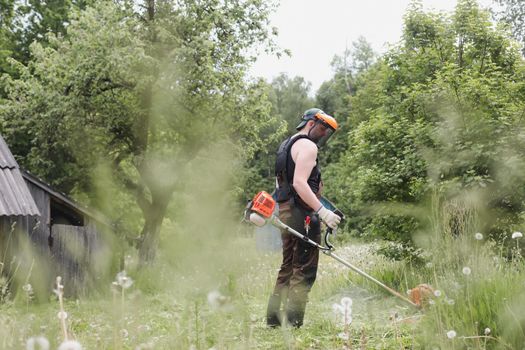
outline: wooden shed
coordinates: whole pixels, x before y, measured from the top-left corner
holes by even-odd
[[[104,243],[103,233],[110,231],[110,225],[103,216],[82,206],[31,174],[20,169],[3,138],[0,137],[0,251],[5,253],[0,258],[3,273],[9,275],[19,284],[31,282],[36,290],[44,292],[49,291],[57,275],[62,276],[68,294],[84,294],[92,282],[105,273],[108,258],[107,249]]]

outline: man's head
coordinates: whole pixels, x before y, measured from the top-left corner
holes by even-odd
[[[331,116],[330,116],[320,109],[316,108],[311,108],[304,112],[300,124],[295,128],[298,130],[306,134],[319,146],[325,144],[330,137],[337,129],[338,125],[335,119]]]

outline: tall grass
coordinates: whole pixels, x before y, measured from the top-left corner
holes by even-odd
[[[444,201],[433,198],[429,230],[419,233],[426,236],[416,238],[425,244],[424,261],[418,265],[408,261],[388,261],[382,264],[375,264],[370,273],[386,283],[400,290],[407,290],[421,283],[430,284],[436,293],[422,313],[415,339],[419,344],[444,349],[521,349],[525,343],[525,282],[524,261],[517,239],[509,245],[501,240],[495,240],[477,231],[479,224],[479,211],[472,207],[472,203],[457,201]],[[364,283],[362,278],[352,277],[358,283]],[[375,285],[369,287],[381,291]],[[512,231],[507,236],[511,240]]]

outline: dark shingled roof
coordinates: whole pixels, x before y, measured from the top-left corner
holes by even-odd
[[[40,214],[38,209],[23,178],[17,163],[1,135],[0,136],[0,216],[39,216]]]
[[[107,226],[111,226],[111,224],[105,216],[93,209],[89,209],[86,207],[81,205],[63,193],[59,192],[51,187],[51,186],[27,171],[23,169],[21,172],[22,176],[27,182],[32,184],[38,187],[49,194],[53,198],[58,200],[63,203],[64,203],[78,211],[84,215],[88,216],[103,224]]]

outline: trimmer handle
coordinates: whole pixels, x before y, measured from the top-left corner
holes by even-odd
[[[333,245],[331,244],[329,240],[329,236],[333,233],[333,229],[329,227],[326,228],[324,239],[324,245],[330,250],[331,250],[333,249]],[[336,209],[332,211],[337,215],[341,217],[341,221],[340,224],[342,224],[345,219],[345,216],[343,212],[336,208]]]
[[[332,250],[333,249],[333,245],[331,244],[329,240],[329,236],[331,235],[333,231],[332,228],[327,228],[326,232],[325,230],[324,242],[324,246],[328,248],[328,250]]]

